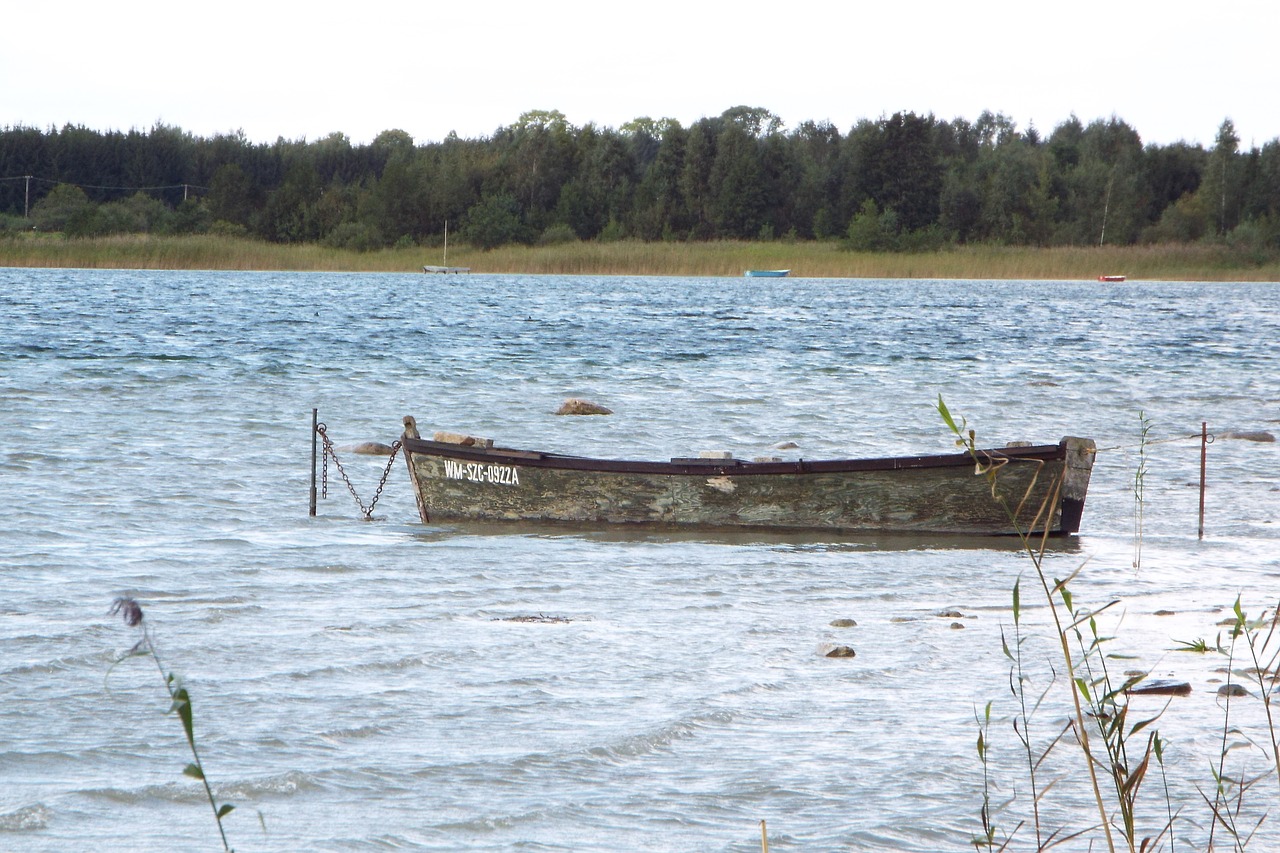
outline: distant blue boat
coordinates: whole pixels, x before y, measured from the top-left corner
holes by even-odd
[[[785,277],[789,275],[790,269],[783,269],[781,270],[745,270],[745,277]]]

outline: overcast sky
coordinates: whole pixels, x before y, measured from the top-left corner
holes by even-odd
[[[617,127],[636,116],[671,117],[686,125],[739,104],[769,109],[791,128],[805,120],[828,121],[846,132],[856,121],[906,111],[974,121],[983,110],[1005,113],[1021,130],[1033,125],[1045,135],[1073,113],[1083,122],[1116,115],[1151,143],[1193,142],[1210,148],[1222,119],[1231,117],[1245,149],[1280,137],[1280,1],[1228,0],[1219,4],[1139,0],[975,0],[969,3],[929,0],[751,2],[552,0],[301,2],[225,0],[197,4],[158,0],[33,2],[6,0],[0,62],[0,126],[59,127],[69,123],[101,131],[152,128],[158,121],[203,137],[241,131],[252,141],[314,140],[339,131],[359,145],[388,129],[406,130],[419,144],[443,139],[451,130],[463,137],[485,137],[530,109],[559,110],[573,123]]]

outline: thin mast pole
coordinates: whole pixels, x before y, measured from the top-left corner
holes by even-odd
[[[317,515],[317,495],[316,480],[317,458],[318,412],[318,408],[313,408],[313,416],[311,442],[311,468],[309,513],[312,518]]]

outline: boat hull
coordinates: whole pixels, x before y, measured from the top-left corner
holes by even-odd
[[[783,462],[749,462],[734,460],[674,460],[670,463],[595,459],[421,440],[413,429],[401,439],[423,522],[470,520],[648,525],[694,528],[742,528],[791,531],[1005,534],[1044,530],[1041,507],[1048,509],[1050,533],[1066,534],[1078,531],[1093,458],[1093,441],[1069,438],[1057,444],[981,452],[999,465],[995,493],[1013,508],[1021,507],[1016,528],[969,454],[878,459]]]

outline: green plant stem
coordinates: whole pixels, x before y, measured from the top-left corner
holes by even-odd
[[[985,464],[977,449],[973,430],[964,431],[965,420],[957,423],[939,394],[937,406],[940,415],[973,459],[980,470],[984,470],[992,485],[992,494],[1011,521],[1024,548],[1031,558],[1049,607],[1058,637],[1060,649],[1068,672],[1077,733],[1084,754],[1095,802],[1110,853],[1116,853],[1109,818],[1094,764],[1093,754],[1090,747],[1084,712],[1080,699],[1080,688],[1075,677],[1076,667],[1071,651],[1069,641],[1054,599],[1054,592],[1062,589],[1062,583],[1051,588],[1043,568],[1043,559],[1050,529],[1051,513],[1045,512],[1045,507],[1054,506],[1059,497],[1062,483],[1060,478],[1035,519],[1043,521],[1043,531],[1039,548],[1033,547],[1031,541],[1018,522],[1017,514],[1003,497],[997,494],[994,487],[997,469]],[[1135,849],[1130,836],[1130,850]],[[1035,520],[1030,530],[1035,530]]]
[[[187,742],[193,757],[193,762],[216,821],[224,851],[230,851],[222,821],[225,811],[220,810],[204,771],[194,735],[189,693],[183,688],[174,688],[175,676],[171,673],[166,673],[161,660],[151,639],[149,630],[144,624],[143,631],[145,645],[161,676],[171,700],[171,710],[176,711],[181,718]]]
[[[1080,691],[1073,676],[1067,680],[1070,684],[1077,732],[1084,753],[1095,800],[1106,839],[1108,850],[1114,853],[1115,847],[1110,827],[1110,821],[1103,799],[1092,756],[1084,713],[1080,698]],[[1034,560],[1038,576],[1047,599],[1058,636],[1060,647],[1068,673],[1075,673],[1075,666],[1066,632],[1063,628],[1051,590],[1043,571],[1039,560]],[[1133,849],[1132,838],[1129,846]]]

